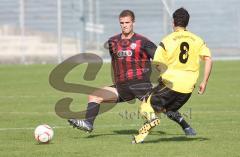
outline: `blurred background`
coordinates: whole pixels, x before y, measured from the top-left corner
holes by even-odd
[[[108,38],[116,34],[120,33],[118,18],[119,13],[124,9],[130,9],[135,12],[136,18],[135,32],[142,34],[157,44],[168,33],[172,31],[171,15],[174,10],[180,7],[186,8],[189,12],[191,16],[188,29],[203,38],[212,51],[214,60],[225,60],[240,59],[240,0],[137,0],[133,1],[125,0],[34,0],[0,0],[0,64],[8,64],[59,63],[73,55],[84,52],[94,53],[107,60],[110,58],[107,50],[104,45]]]

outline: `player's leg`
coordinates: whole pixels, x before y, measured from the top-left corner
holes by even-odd
[[[183,105],[187,102],[191,95],[191,93],[187,94],[179,93],[174,94],[176,95],[175,101],[170,104],[166,107],[167,109],[168,110],[164,113],[168,116],[168,118],[174,121],[181,126],[185,134],[185,135],[190,136],[195,136],[196,134],[195,130],[192,128],[191,127],[178,111]]]
[[[98,113],[100,108],[100,104],[103,103],[113,103],[117,102],[118,98],[118,93],[116,89],[117,88],[111,87],[105,87],[103,88],[98,90],[92,93],[88,98],[89,98],[87,107],[86,116],[87,117],[85,117],[88,122],[93,125],[95,119]]]
[[[195,136],[196,134],[195,130],[193,129],[181,115],[178,111],[168,111],[164,114],[166,114],[168,118],[174,121],[181,126],[185,134],[185,135],[190,136]]]
[[[186,135],[190,135],[192,136],[196,135],[196,133],[189,125],[181,115],[178,111],[178,109],[179,109],[187,102],[191,95],[191,93],[186,94],[184,93],[180,93],[172,90],[168,88],[163,88],[162,86],[162,90],[158,90],[155,92],[155,96],[151,99],[152,108],[153,107],[155,111],[158,111],[159,106],[161,106],[158,104],[164,104],[164,108],[166,109],[166,112],[164,112],[168,117],[170,119],[174,121],[182,127]],[[160,88],[161,86],[157,87]]]
[[[160,124],[160,120],[157,117],[155,113],[155,112],[160,113],[164,111],[165,111],[164,105],[165,106],[170,102],[172,101],[172,93],[170,89],[165,87],[163,84],[159,83],[159,85],[153,89],[151,91],[151,95],[147,98],[147,102],[143,101],[140,107],[140,113],[147,121],[139,131],[139,133],[136,137],[135,135],[134,138],[133,143],[139,143],[143,142],[146,137],[149,133],[151,129]],[[143,133],[142,131],[143,129]]]
[[[156,115],[150,103],[150,99],[149,97],[147,101],[143,101],[141,105],[140,106],[139,111],[142,116],[147,120],[141,128],[139,129],[138,134],[139,135],[134,135],[132,143],[134,144],[141,143],[142,143],[149,133],[151,129],[152,129],[156,126],[160,124],[160,120]]]
[[[95,91],[87,98],[89,99],[88,101],[86,113],[85,120],[73,119],[69,119],[68,121],[72,126],[85,131],[90,132],[93,130],[93,125],[97,115],[98,115],[100,108],[100,104],[104,102],[107,103],[117,102],[118,98],[118,93],[115,87],[113,86],[109,87],[104,87],[101,89]]]
[[[182,128],[183,129],[190,127],[189,126],[189,125],[184,119],[178,111],[169,111],[165,112],[165,113],[169,119],[173,120],[174,121],[179,124]]]

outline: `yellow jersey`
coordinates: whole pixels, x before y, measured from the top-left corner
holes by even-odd
[[[182,93],[191,93],[193,90],[198,78],[199,74],[199,70],[201,57],[206,56],[211,57],[211,53],[209,49],[201,38],[194,34],[186,30],[182,29],[174,32],[165,37],[159,45],[154,55],[153,62],[159,66],[161,72],[160,75],[163,79],[163,83],[169,88],[175,91]]]

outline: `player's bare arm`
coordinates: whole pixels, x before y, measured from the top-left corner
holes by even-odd
[[[211,57],[205,56],[203,57],[202,58],[202,59],[205,63],[204,74],[202,82],[200,83],[198,92],[199,94],[203,94],[205,92],[209,77],[211,73],[212,65],[213,63]]]

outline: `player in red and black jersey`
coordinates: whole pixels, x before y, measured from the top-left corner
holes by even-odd
[[[143,97],[152,86],[150,82],[151,66],[150,61],[153,57],[156,49],[156,45],[146,38],[136,33],[134,33],[132,28],[128,30],[128,27],[131,27],[131,19],[130,15],[125,17],[120,18],[120,23],[123,33],[117,35],[110,38],[108,42],[109,46],[109,51],[111,56],[112,62],[112,67],[114,75],[114,84],[111,88],[116,88],[110,91],[117,91],[118,97],[117,103],[118,102],[128,101],[137,98],[141,101]]]
[[[149,80],[149,76],[151,72],[150,59],[153,58],[154,53],[156,49],[156,48],[155,44],[150,41],[146,38],[136,33],[132,32],[132,33],[129,37],[125,38],[123,33],[117,35],[110,38],[108,42],[109,44],[109,49],[112,60],[112,64],[114,75],[114,79],[115,83],[120,83],[133,80]]]
[[[156,45],[145,37],[142,36],[134,32],[133,29],[135,20],[135,16],[133,12],[129,10],[125,10],[120,13],[119,18],[120,25],[122,33],[111,37],[108,41],[109,51],[111,56],[112,66],[114,81],[114,85],[105,87],[94,92],[89,96],[89,101],[86,113],[86,120],[72,119],[68,120],[70,124],[79,129],[84,130],[90,132],[93,130],[93,124],[96,117],[99,111],[100,105],[102,103],[113,103],[124,102],[132,100],[137,98],[141,101],[150,89],[151,91],[152,85],[150,82],[151,66],[150,61],[153,57],[156,49]]]

